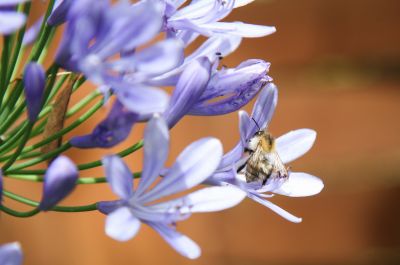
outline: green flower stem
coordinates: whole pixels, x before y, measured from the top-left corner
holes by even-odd
[[[69,142],[67,142],[56,149],[37,158],[32,159],[15,165],[11,167],[9,165],[8,167],[4,166],[3,169],[4,174],[8,174],[16,170],[23,169],[37,164],[48,160],[55,157],[56,156],[72,147]],[[8,162],[12,160],[10,160],[6,163],[6,165],[11,164]],[[14,154],[13,159],[15,156]]]
[[[21,142],[20,142],[18,147],[14,154],[12,156],[6,163],[2,168],[3,172],[6,172],[9,167],[14,163],[22,151],[29,138],[30,133],[34,125],[33,121],[32,123],[31,121],[28,125],[27,129],[25,131]]]
[[[0,210],[12,216],[17,217],[24,218],[31,217],[39,213],[40,211],[40,210],[36,208],[30,211],[24,212],[22,212],[16,211],[3,205],[0,205]]]
[[[19,138],[24,134],[24,132],[28,125],[28,123],[25,123],[18,131],[9,138],[8,138],[4,144],[0,146],[0,156],[3,155],[11,150],[17,146],[19,142]]]
[[[126,149],[116,154],[120,156],[120,157],[124,157],[142,148],[143,144],[143,140],[142,140],[137,143]],[[92,162],[78,165],[78,169],[81,170],[85,170],[100,166],[102,165],[102,161],[101,160],[97,160]]]
[[[92,203],[92,204],[80,206],[57,206],[53,207],[50,211],[65,212],[81,212],[92,211],[97,210],[97,203]],[[37,207],[39,206],[39,202],[26,198],[11,192],[4,190],[3,191],[3,195],[7,197],[14,200],[33,207]],[[37,211],[35,214],[41,211],[36,208],[35,210]],[[19,217],[30,217],[28,216],[16,216]],[[12,209],[7,208],[7,210],[11,210]],[[4,207],[0,209],[4,210]],[[12,211],[17,212],[13,210],[12,210]]]
[[[49,16],[53,8],[55,0],[50,0],[43,20],[40,31],[38,39],[35,43],[33,47],[28,61],[38,61],[47,42],[52,33],[52,27],[47,24],[47,19]]]
[[[63,152],[71,147],[70,143],[68,142],[63,145],[57,149],[42,156],[25,162],[21,163],[9,168],[8,170],[3,170],[3,171],[5,175],[14,174],[20,174],[19,170],[32,166],[47,160],[62,152]],[[140,141],[132,146],[118,153],[119,156],[123,157],[128,155],[140,149],[143,145],[143,141]],[[102,164],[101,160],[97,160],[92,162],[81,164],[77,166],[79,170],[85,170],[100,166],[102,165]]]
[[[8,86],[6,84],[6,80],[8,71],[7,69],[9,61],[9,52],[11,44],[11,38],[8,36],[4,36],[3,39],[3,48],[1,58],[1,63],[0,82],[0,107],[1,105]]]
[[[9,83],[13,75],[18,69],[17,69],[19,64],[17,64],[18,60],[18,58],[22,52],[22,44],[23,38],[25,34],[26,29],[26,25],[24,25],[18,32],[18,34],[16,42],[11,60],[9,66],[9,71],[7,76],[6,83],[7,84]],[[28,16],[30,11],[31,5],[30,1],[22,6],[21,4],[19,7],[20,11],[24,12],[26,16]]]
[[[39,152],[29,153],[42,146],[62,136],[66,133],[70,131],[78,126],[89,118],[102,106],[102,102],[100,101],[90,109],[87,113],[83,114],[80,118],[67,127],[57,133],[46,139],[31,146],[25,147],[21,153],[20,159],[34,157],[43,154]],[[67,112],[67,117],[72,115],[82,109],[85,105],[99,96],[101,94],[98,92],[93,92],[72,108]],[[0,147],[0,155],[10,151],[14,147],[17,145],[16,139],[20,138],[22,131],[17,131],[21,133],[14,134],[12,138]],[[29,137],[33,137],[41,133],[47,120],[45,120],[33,129],[33,131]],[[11,157],[11,155],[0,157],[0,162],[7,160]],[[48,111],[52,110],[50,108]],[[26,126],[22,127],[25,128]]]
[[[10,174],[3,176],[5,177],[13,179],[28,181],[35,182],[43,182],[44,180],[43,176],[42,175],[28,174]],[[77,184],[90,184],[107,183],[107,179],[104,177],[82,177],[77,180]],[[136,179],[141,177],[141,172],[136,172],[132,173],[132,179]]]
[[[56,28],[55,27],[51,27],[50,30],[50,32],[45,44],[40,54],[38,61],[41,65],[43,63],[45,59],[49,49],[50,45],[51,44],[55,34],[56,30]]]

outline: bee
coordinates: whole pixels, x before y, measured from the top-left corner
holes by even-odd
[[[266,130],[259,129],[255,134],[249,141],[246,151],[250,154],[250,156],[245,165],[243,169],[245,174],[246,182],[261,182],[263,187],[270,178],[287,179],[289,174],[288,175],[288,170],[283,163],[276,150],[276,146],[274,137]]]

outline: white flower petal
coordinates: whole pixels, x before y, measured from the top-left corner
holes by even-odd
[[[300,130],[295,130],[285,134],[281,136],[276,139],[276,148],[279,155],[283,163],[288,163],[300,157],[310,150],[314,143],[316,138],[316,131],[309,129],[298,129]]]
[[[26,16],[22,13],[15,12],[11,11],[0,11],[0,34],[4,34],[6,35],[11,34],[20,28],[25,24],[26,20]]]
[[[132,196],[133,190],[133,186],[132,173],[124,162],[119,156],[115,155],[109,155],[102,158],[102,164],[104,165],[107,181],[115,194],[124,199],[128,199]]]
[[[136,235],[139,230],[141,224],[139,220],[133,215],[127,207],[121,207],[109,214],[106,219],[105,231],[107,235],[116,240],[121,241],[126,241],[130,239]]]
[[[199,184],[213,174],[221,161],[223,151],[221,142],[215,138],[203,138],[191,144],[182,151],[169,171],[157,185],[150,191],[142,195],[140,199],[143,203],[158,199],[164,196],[171,195],[191,188]]]
[[[219,211],[233,207],[240,203],[246,196],[246,192],[243,191],[233,186],[224,186],[222,187],[210,187],[201,189],[191,193],[183,197],[173,200],[161,203],[154,205],[157,209],[176,209],[182,214],[188,214],[196,212],[208,212]]]
[[[269,201],[261,198],[254,194],[250,193],[248,193],[248,197],[261,204],[265,206],[270,209],[276,213],[289,221],[296,223],[300,223],[302,220],[302,219],[295,216],[283,209]]]
[[[157,223],[149,223],[149,225],[159,233],[170,246],[174,248],[177,252],[186,257],[190,259],[194,259],[198,258],[201,254],[201,250],[196,243],[186,236],[165,225]]]
[[[294,197],[302,197],[315,195],[321,192],[324,186],[322,180],[317,177],[304,173],[297,172],[293,172],[289,174],[289,179],[282,184],[279,188],[273,191],[275,193],[287,196]]]
[[[169,151],[169,133],[167,125],[164,119],[158,115],[154,115],[154,116],[148,123],[145,130],[144,137],[144,158],[142,174],[141,179],[136,190],[135,197],[137,197],[144,193],[156,179],[163,167],[168,155]]]
[[[253,2],[255,0],[235,0],[234,8],[236,8],[244,6]]]
[[[263,37],[271,34],[276,32],[276,28],[271,26],[267,26],[250,24],[239,22],[215,22],[202,25],[200,27],[209,30],[213,32],[217,32],[229,34],[233,34],[244,37],[250,38]]]

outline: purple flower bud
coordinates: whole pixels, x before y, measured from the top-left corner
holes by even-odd
[[[64,156],[59,156],[52,162],[48,168],[44,177],[44,185],[42,199],[40,203],[39,208],[44,211],[49,210],[58,203],[71,192],[75,188],[78,177],[78,170],[76,166],[68,157]]]
[[[91,134],[80,136],[73,137],[70,142],[74,147],[83,148],[109,148],[114,146],[126,139],[129,135],[133,126],[137,120],[138,115],[129,111],[117,100],[114,104],[111,110],[106,119],[105,119],[98,124]]]
[[[5,265],[18,265],[22,264],[23,257],[21,247],[19,243],[17,242],[13,242],[15,243],[10,243],[1,245],[0,248],[0,264]]]
[[[35,121],[42,107],[42,103],[45,85],[45,73],[41,65],[37,63],[32,62],[27,65],[25,69],[23,78],[24,88],[28,111],[28,116],[30,121],[33,122]]]
[[[72,3],[72,0],[57,0],[54,5],[54,6],[53,10],[48,19],[47,22],[50,26],[57,26],[65,22],[66,20],[67,14],[70,7]]]

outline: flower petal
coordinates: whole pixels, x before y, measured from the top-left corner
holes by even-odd
[[[164,166],[166,160],[169,152],[169,133],[167,125],[164,119],[158,115],[154,115],[154,117],[149,121],[145,130],[144,137],[144,162],[141,179],[135,194],[135,197],[138,197],[146,191],[159,175],[160,172]]]
[[[140,220],[135,217],[127,207],[121,207],[109,214],[106,219],[105,230],[106,234],[112,238],[119,241],[126,241],[132,238],[136,235],[140,228],[141,224]]]
[[[102,164],[104,165],[106,178],[111,187],[113,192],[121,198],[127,200],[132,196],[133,192],[133,186],[132,173],[124,162],[119,156],[115,155],[109,155],[102,158]]]
[[[107,148],[112,147],[118,144],[127,138],[129,135],[133,126],[138,119],[138,115],[129,111],[117,100],[114,104],[110,112],[106,118],[97,125],[91,134],[80,136],[73,137],[70,141],[71,145],[75,147],[82,148],[96,148],[94,147]]]
[[[295,172],[291,172],[287,181],[286,181],[277,189],[272,191],[272,192],[283,195],[293,197],[302,197],[315,195],[321,192],[324,186],[322,180],[317,177],[310,175],[306,173]]]
[[[169,108],[167,110],[164,115],[169,127],[172,128],[192,107],[198,100],[201,96],[210,78],[211,64],[207,57],[202,57],[198,59],[191,62],[185,69],[182,73],[177,84],[175,89],[171,97]]]
[[[146,73],[150,73],[154,75],[159,75],[164,73],[178,66],[182,63],[184,58],[183,49],[183,45],[181,41],[177,39],[168,39],[163,41],[162,41],[155,44],[146,49],[136,53],[134,56],[134,60],[136,61],[138,71]]]
[[[0,260],[2,265],[20,265],[22,264],[23,256],[20,244],[17,242],[13,242],[15,243],[11,243],[5,244],[0,246]]]
[[[163,224],[155,223],[148,223],[151,227],[159,233],[170,246],[183,256],[190,259],[194,259],[198,258],[201,254],[201,250],[196,243],[186,236]]]
[[[217,35],[207,39],[201,46],[192,53],[186,57],[182,65],[166,73],[156,77],[150,80],[150,84],[157,85],[175,85],[181,72],[184,70],[187,65],[198,58],[206,56],[211,62],[215,62],[219,56],[226,56],[233,52],[233,51],[237,49],[241,41],[241,37],[230,35]]]
[[[248,197],[261,204],[265,206],[270,209],[276,213],[289,221],[296,223],[300,223],[302,220],[302,219],[295,216],[269,201],[259,197],[257,195],[250,193],[248,193]]]
[[[212,138],[203,138],[193,143],[184,149],[184,150],[178,157],[175,163],[172,167],[159,183],[151,190],[141,198],[143,203],[152,201],[162,197],[176,193],[193,187],[201,183],[215,171],[220,162],[222,155],[222,145],[219,140]]]
[[[241,22],[213,22],[215,23],[210,23],[202,25],[200,27],[215,33],[234,34],[243,37],[250,38],[263,37],[271,34],[276,32],[276,27],[268,26],[249,24]]]
[[[309,129],[300,129],[291,131],[281,136],[276,139],[276,149],[283,163],[288,163],[300,157],[309,151],[313,145],[315,141],[316,137],[316,131]]]
[[[44,17],[42,16],[25,32],[22,43],[24,45],[29,45],[33,43],[36,40],[42,24],[43,20]]]
[[[254,105],[253,110],[251,116],[256,122],[250,124],[249,130],[247,132],[246,138],[249,139],[259,130],[258,125],[262,129],[267,127],[271,119],[277,104],[278,92],[276,86],[272,83],[268,83],[263,89],[258,97],[256,102]]]
[[[190,114],[195,115],[220,115],[235,111],[247,104],[266,84],[270,79],[267,74],[270,64],[261,60],[247,60],[234,69],[223,69],[214,74],[198,103],[192,107]]]
[[[224,210],[235,206],[241,202],[246,196],[246,192],[243,191],[233,186],[225,186],[221,187],[210,187],[201,189],[193,192],[181,198],[180,198],[155,205],[159,208],[163,208],[176,209],[182,214],[200,212],[211,212]]]
[[[136,113],[141,115],[145,115],[164,112],[168,105],[169,98],[167,93],[160,89],[139,84],[131,85],[124,83],[118,83],[113,86],[116,90],[117,96],[120,102],[129,110]]]
[[[0,34],[8,35],[11,34],[20,28],[24,25],[26,21],[26,17],[24,14],[16,12],[10,11],[0,11]]]
[[[27,103],[29,121],[34,122],[41,110],[42,106],[43,97],[45,86],[45,73],[43,67],[39,64],[34,62],[30,62],[26,67],[24,71],[23,81],[24,85],[24,90]]]
[[[76,166],[68,157],[64,156],[59,156],[52,162],[48,168],[44,177],[44,185],[42,198],[40,203],[39,208],[44,211],[49,210],[68,195],[75,188],[78,177],[78,170]]]
[[[240,138],[242,146],[246,147],[248,143],[247,132],[249,127],[252,122],[252,121],[246,111],[241,110],[238,114],[239,114],[239,124]]]

